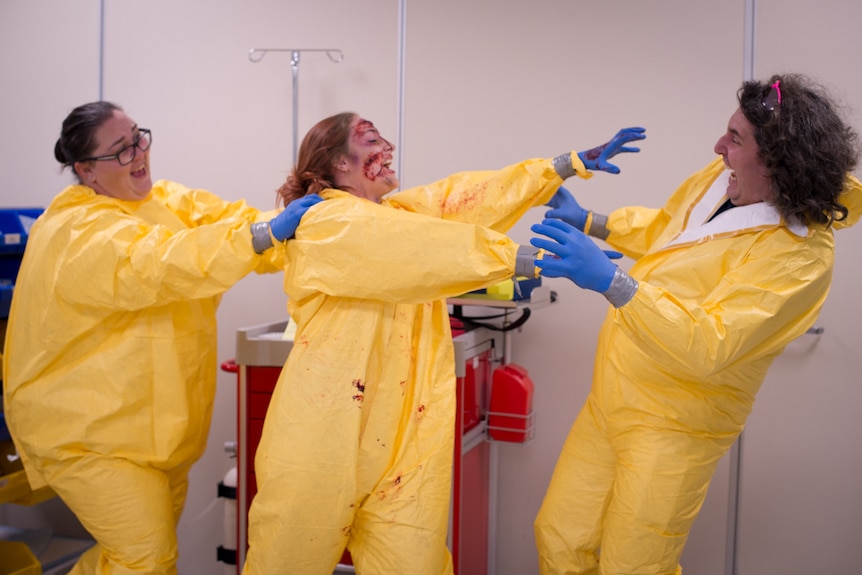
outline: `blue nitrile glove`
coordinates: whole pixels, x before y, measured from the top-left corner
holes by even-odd
[[[592,240],[576,228],[561,220],[545,219],[542,223],[531,226],[531,231],[548,238],[535,237],[530,240],[531,245],[542,249],[556,257],[544,257],[536,262],[536,266],[540,268],[541,274],[546,277],[566,277],[582,288],[604,293],[609,289],[618,266],[611,261],[612,257],[616,258],[619,252],[606,252],[598,247]]]
[[[558,218],[583,231],[589,212],[581,207],[576,200],[568,190],[561,186],[546,205],[554,209],[546,211],[545,218]]]
[[[310,194],[296,200],[291,201],[277,216],[270,221],[271,234],[279,241],[283,241],[292,237],[300,223],[302,217],[310,207],[319,202],[323,201],[323,198],[316,194]]]
[[[622,152],[639,152],[641,148],[624,146],[629,142],[643,139],[646,137],[644,128],[636,127],[621,129],[611,140],[600,146],[582,152],[578,152],[578,156],[588,170],[599,170],[614,174],[618,174],[620,171],[618,167],[612,164],[608,163],[609,159]]]

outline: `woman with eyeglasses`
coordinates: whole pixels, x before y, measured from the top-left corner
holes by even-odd
[[[279,212],[259,212],[242,201],[227,202],[204,190],[193,190],[171,181],[151,181],[149,157],[153,135],[111,102],[94,102],[75,108],[66,118],[54,150],[57,161],[73,170],[78,183],[60,192],[33,225],[17,279],[7,327],[3,369],[4,405],[9,427],[32,489],[48,486],[59,495],[97,542],[74,567],[72,574],[176,574],[177,549],[175,529],[186,499],[189,469],[205,450],[215,393],[217,358],[216,312],[222,293],[250,272],[283,272],[284,249],[281,241],[291,237],[306,209],[322,199],[315,196]]]
[[[591,391],[567,438],[535,524],[541,574],[678,574],[685,541],[703,502],[717,464],[739,436],[771,364],[789,343],[813,326],[831,286],[835,246],[833,231],[854,225],[862,213],[862,184],[851,174],[859,159],[858,137],[823,89],[799,74],[745,82],[737,93],[738,106],[714,148],[715,158],[706,168],[688,178],[660,209],[625,207],[604,216],[582,209],[570,194],[560,195],[544,223],[532,226],[539,235],[531,243],[558,256],[537,262],[545,277],[566,277],[583,288],[606,294],[611,304],[599,335]],[[636,261],[626,273],[608,260],[587,235],[599,238]]]

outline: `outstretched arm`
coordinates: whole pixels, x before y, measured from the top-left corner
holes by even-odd
[[[576,175],[585,179],[592,177],[590,169],[618,173],[619,169],[606,161],[619,153],[640,151],[625,145],[629,142],[646,138],[643,128],[627,128],[619,132],[611,141],[585,152],[567,152],[552,159],[531,159],[494,171],[460,172],[431,184],[405,190],[388,197],[385,201],[391,206],[432,216],[485,226],[500,232],[506,232],[530,208],[542,205],[549,201],[564,180]]]

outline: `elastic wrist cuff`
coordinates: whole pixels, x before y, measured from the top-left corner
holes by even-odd
[[[270,222],[256,222],[251,225],[252,243],[255,253],[261,254],[266,250],[273,246],[272,237],[270,231]]]
[[[628,274],[619,268],[617,268],[612,279],[610,286],[603,294],[606,298],[615,308],[619,308],[629,302],[635,295],[639,287],[638,282]]]
[[[593,212],[588,210],[584,225],[583,230],[582,230],[584,234],[589,235],[593,220]]]

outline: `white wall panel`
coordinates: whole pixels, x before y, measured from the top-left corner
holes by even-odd
[[[0,207],[44,207],[64,187],[73,181],[68,172],[61,174],[53,153],[63,120],[70,110],[80,103],[98,99],[99,83],[99,0],[1,0],[0,5],[0,123],[0,158],[7,181],[0,191]]]

